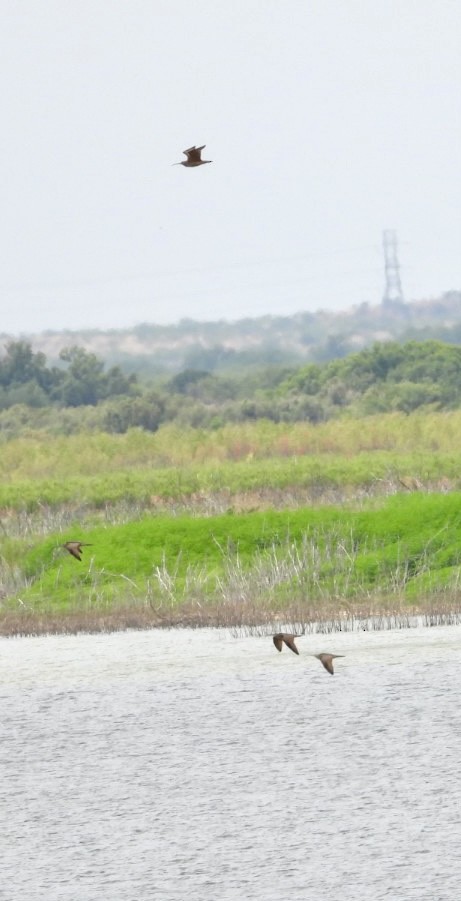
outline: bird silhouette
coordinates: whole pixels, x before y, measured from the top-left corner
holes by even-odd
[[[284,644],[291,650],[296,654],[300,654],[298,650],[295,643],[295,639],[301,636],[284,633],[279,633],[273,636],[273,641],[275,646],[279,652],[281,652]]]
[[[74,558],[80,561],[82,560],[81,554],[83,553],[82,548],[86,546],[93,546],[89,543],[77,541],[68,541],[62,545]]]
[[[322,664],[327,671],[332,675],[334,674],[333,659],[344,656],[346,655],[340,655],[325,653],[322,653],[313,655],[318,659],[319,659]]]
[[[176,163],[172,165],[181,165],[185,167],[196,167],[205,164],[213,162],[211,161],[201,159],[201,152],[206,145],[203,145],[199,147],[194,146],[182,152],[187,156],[187,160]]]

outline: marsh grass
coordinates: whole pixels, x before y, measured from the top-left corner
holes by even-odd
[[[30,513],[66,507],[70,515],[81,510],[103,512],[110,508],[155,509],[180,505],[215,514],[225,503],[239,512],[241,507],[323,502],[338,503],[354,494],[364,496],[416,490],[453,490],[459,483],[459,450],[461,439],[461,410],[448,413],[394,414],[357,420],[347,419],[316,425],[306,423],[278,424],[261,421],[208,430],[164,426],[154,435],[135,428],[123,435],[88,432],[69,436],[54,436],[40,432],[1,443],[0,468],[0,520],[6,520],[11,511]]]
[[[200,429],[165,424],[154,434],[135,428],[122,435],[111,435],[102,432],[88,431],[73,435],[56,436],[44,431],[32,430],[23,438],[5,439],[1,442],[0,473],[3,482],[45,481],[50,478],[68,479],[69,473],[84,477],[112,472],[170,468],[182,472],[186,467],[256,460],[324,456],[352,457],[379,452],[394,452],[398,456],[412,454],[416,460],[418,454],[451,455],[458,456],[461,443],[461,410],[444,412],[389,413],[357,419],[347,417],[313,425],[307,422],[275,423],[265,420],[227,425],[217,429]]]
[[[260,422],[209,431],[165,427],[153,436],[135,429],[123,436],[89,434],[55,438],[42,434],[3,443],[0,465],[0,630],[53,631],[179,625],[217,625],[256,628],[285,620],[303,627],[346,628],[348,624],[404,623],[418,611],[430,619],[458,617],[460,589],[461,509],[459,458],[461,411],[450,414],[394,414],[357,421],[343,420],[318,426]],[[92,543],[79,564],[58,546],[75,537]]]
[[[425,599],[416,607],[396,610],[382,598],[365,604],[358,604],[342,615],[333,607],[323,607],[313,604],[300,605],[284,610],[283,617],[279,611],[263,609],[248,601],[237,607],[190,604],[155,613],[145,604],[136,603],[72,609],[65,612],[31,610],[25,606],[5,610],[0,617],[0,635],[9,637],[31,635],[91,633],[160,628],[227,628],[235,636],[269,636],[282,629],[297,634],[331,634],[337,632],[376,631],[461,624],[461,606],[458,595],[455,599],[448,592],[444,600]]]
[[[226,511],[237,513],[271,508],[284,509],[305,505],[366,503],[370,498],[409,491],[402,486],[401,472],[416,472],[422,492],[450,492],[459,486],[459,457],[426,455],[398,457],[385,452],[371,456],[365,454],[358,459],[322,458],[304,458],[285,460],[270,460],[187,468],[180,473],[170,469],[110,473],[103,476],[74,477],[21,481],[0,485],[0,530],[7,534],[20,523],[45,524],[53,519],[70,522],[80,518],[118,521],[122,518],[131,519],[147,512],[194,512],[211,515]]]
[[[91,543],[79,564],[60,547],[64,540],[77,536],[75,531],[45,537],[30,548],[22,541],[4,541],[0,573],[3,630],[9,631],[12,622],[63,622],[91,621],[107,628],[116,621],[136,627],[177,624],[256,625],[282,619],[300,623],[330,623],[340,630],[349,620],[378,621],[380,616],[406,618],[412,610],[443,617],[456,614],[460,603],[461,543],[461,495],[413,494],[389,497],[368,509],[352,510],[329,507],[283,511],[271,511],[211,517],[169,516],[145,517],[131,523],[96,525],[83,539]]]

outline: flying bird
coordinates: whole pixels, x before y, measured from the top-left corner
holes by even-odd
[[[70,554],[78,560],[81,561],[82,558],[81,555],[83,553],[82,548],[86,546],[93,546],[89,543],[77,541],[68,541],[62,545]]]
[[[296,654],[300,654],[298,650],[295,643],[295,639],[301,636],[284,633],[279,633],[273,636],[273,641],[275,646],[279,652],[281,652],[284,644],[291,650]]]
[[[320,653],[313,656],[320,660],[325,669],[332,675],[334,674],[333,659],[340,657],[344,657],[346,655],[338,655],[326,653]]]
[[[202,145],[201,147],[194,146],[182,152],[187,156],[187,160],[176,163],[172,165],[181,165],[185,167],[196,167],[205,164],[210,163],[213,161],[205,160],[201,160],[201,152],[206,145]]]

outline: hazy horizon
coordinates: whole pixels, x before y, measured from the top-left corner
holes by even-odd
[[[359,310],[360,305],[352,305],[347,307],[319,308],[310,310],[302,309],[289,313],[283,312],[261,312],[260,314],[222,317],[199,317],[185,316],[172,321],[158,322],[152,319],[140,321],[132,324],[116,326],[90,326],[54,328],[46,328],[34,331],[24,327],[14,332],[0,328],[0,337],[14,340],[48,334],[54,334],[58,335],[70,332],[74,333],[99,331],[103,334],[120,331],[130,331],[145,327],[172,328],[182,329],[184,323],[191,322],[195,325],[216,326],[223,324],[231,327],[245,321],[254,321],[267,318],[280,318],[290,319],[307,313],[315,315],[329,314],[333,317],[350,314],[355,310]],[[408,304],[416,304],[420,301],[436,302],[452,292],[444,292],[439,297],[425,298],[416,298],[409,302],[404,301]],[[375,304],[370,303],[370,308],[379,309],[382,303],[382,299]],[[461,292],[455,291],[453,293],[461,295]],[[3,349],[0,345],[0,357]]]
[[[6,5],[0,37],[0,70],[4,89],[2,146],[1,333],[18,334],[93,328],[126,328],[143,322],[173,324],[184,318],[213,321],[351,307],[362,302],[379,303],[384,292],[383,229],[397,230],[404,297],[409,302],[461,289],[461,183],[459,165],[461,142],[460,57],[461,6],[451,1],[377,5],[369,0],[276,3],[270,0],[237,1],[225,10],[209,0],[192,5],[181,0],[88,2],[64,5],[55,0]],[[204,143],[211,165],[193,169],[177,166],[184,148]]]

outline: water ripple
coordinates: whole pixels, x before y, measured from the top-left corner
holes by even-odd
[[[299,639],[300,656],[275,652],[268,638],[233,638],[227,632],[181,631],[4,640],[0,641],[2,870],[0,897],[6,901],[108,901],[170,901],[273,901],[288,897],[296,901],[328,894],[346,901],[451,901],[458,896],[461,877],[459,854],[461,791],[458,775],[461,735],[457,682],[461,660],[461,626],[379,633],[312,635]],[[345,654],[332,678],[311,655],[321,649]]]

